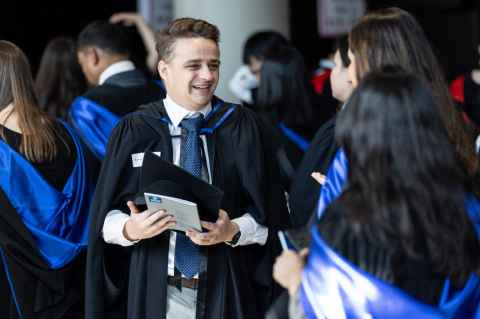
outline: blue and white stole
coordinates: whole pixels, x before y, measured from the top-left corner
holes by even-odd
[[[282,131],[285,136],[304,152],[307,150],[310,144],[310,141],[309,141],[290,128],[286,126],[283,122],[278,123],[278,128]]]
[[[89,99],[80,96],[75,99],[72,104],[70,109],[69,114],[73,127],[85,143],[96,157],[101,160],[104,158],[109,137],[113,129],[117,124],[119,122],[120,118],[99,104]]]
[[[200,134],[208,135],[209,134],[213,134],[217,128],[219,128],[230,116],[236,109],[237,105],[233,104],[230,104],[227,109],[220,118],[213,123],[208,127],[202,127],[200,130]],[[211,102],[212,106],[212,110],[208,113],[204,120],[205,124],[214,116],[215,116],[220,109],[221,106],[227,104],[227,103],[220,99],[214,96]],[[163,122],[167,124],[171,124],[171,120],[166,116],[164,116],[159,119]]]
[[[74,142],[77,156],[72,172],[61,192],[50,185],[25,158],[18,153],[2,140],[0,140],[0,186],[12,205],[17,211],[26,227],[32,234],[37,244],[39,254],[45,259],[51,269],[57,269],[63,267],[72,261],[87,246],[88,236],[89,209],[93,192],[93,188],[88,181],[84,156],[79,142],[67,124],[63,123]]]
[[[342,148],[340,148],[335,155],[327,171],[326,180],[325,184],[321,187],[320,192],[319,198],[316,210],[317,219],[319,220],[323,215],[326,209],[331,203],[334,200],[340,195],[346,182],[348,175],[348,160]]]
[[[462,291],[453,291],[448,281],[444,288],[439,306],[435,307],[421,303],[397,288],[357,268],[337,254],[324,242],[315,226],[312,230],[312,239],[308,261],[304,269],[300,291],[300,300],[307,318],[334,318],[338,319],[355,318],[381,318],[385,319],[416,318],[449,318],[480,318],[480,277],[472,275]]]

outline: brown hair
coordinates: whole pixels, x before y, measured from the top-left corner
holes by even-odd
[[[69,37],[56,37],[48,43],[42,56],[35,82],[35,87],[38,99],[39,105],[43,110],[52,116],[61,118],[66,120],[69,107],[73,100],[80,95],[86,90],[87,84],[77,59],[75,41]]]
[[[448,132],[450,140],[455,147],[457,155],[468,175],[472,177],[478,172],[478,160],[475,153],[474,138],[468,134],[464,125],[459,111],[455,108],[447,87],[441,68],[422,28],[411,14],[401,9],[392,7],[371,12],[362,17],[349,33],[349,46],[355,57],[357,80],[364,77],[368,72],[379,71],[386,66],[399,66],[407,72],[414,74],[427,83],[430,87],[438,105],[443,120]]]
[[[220,32],[216,26],[206,21],[192,18],[180,18],[173,21],[165,28],[160,31],[156,36],[156,49],[158,56],[158,60],[168,60],[173,52],[173,47],[177,39],[184,38],[205,38],[213,41],[218,45],[220,36]]]
[[[20,146],[20,151],[29,161],[36,162],[43,162],[53,160],[57,153],[57,148],[55,142],[55,131],[52,120],[38,107],[37,99],[34,89],[34,85],[28,60],[22,50],[12,43],[7,41],[0,41],[0,84],[0,109],[3,109],[12,103],[14,108],[8,116],[15,112],[18,118],[18,125],[22,133],[22,138]],[[4,131],[0,129],[0,137],[5,138]]]

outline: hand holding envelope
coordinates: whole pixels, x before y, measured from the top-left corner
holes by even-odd
[[[130,201],[126,203],[131,212],[131,217],[125,224],[123,231],[124,236],[131,241],[136,241],[151,238],[156,236],[168,229],[175,227],[176,223],[175,218],[165,210],[159,210],[152,213],[152,212],[148,210],[140,212],[133,202]]]

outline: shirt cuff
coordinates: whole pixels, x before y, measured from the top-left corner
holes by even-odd
[[[233,222],[237,224],[241,233],[240,237],[236,244],[230,246],[234,247],[239,246],[243,246],[253,244],[265,245],[268,237],[268,228],[258,224],[255,220],[250,214],[247,213],[242,216],[238,218],[232,219],[232,223]]]
[[[106,217],[103,225],[102,232],[103,238],[106,243],[120,245],[125,247],[134,245],[140,240],[132,241],[128,240],[123,234],[123,230],[126,222],[130,219],[130,215],[126,214],[119,210],[113,210],[108,213]]]

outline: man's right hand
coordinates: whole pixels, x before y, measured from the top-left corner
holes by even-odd
[[[134,241],[151,238],[156,236],[168,229],[172,228],[176,222],[173,216],[168,214],[165,210],[160,210],[151,214],[147,211],[140,212],[132,201],[128,201],[126,205],[130,208],[131,215],[130,219],[126,222],[123,231],[123,236],[130,241]]]

